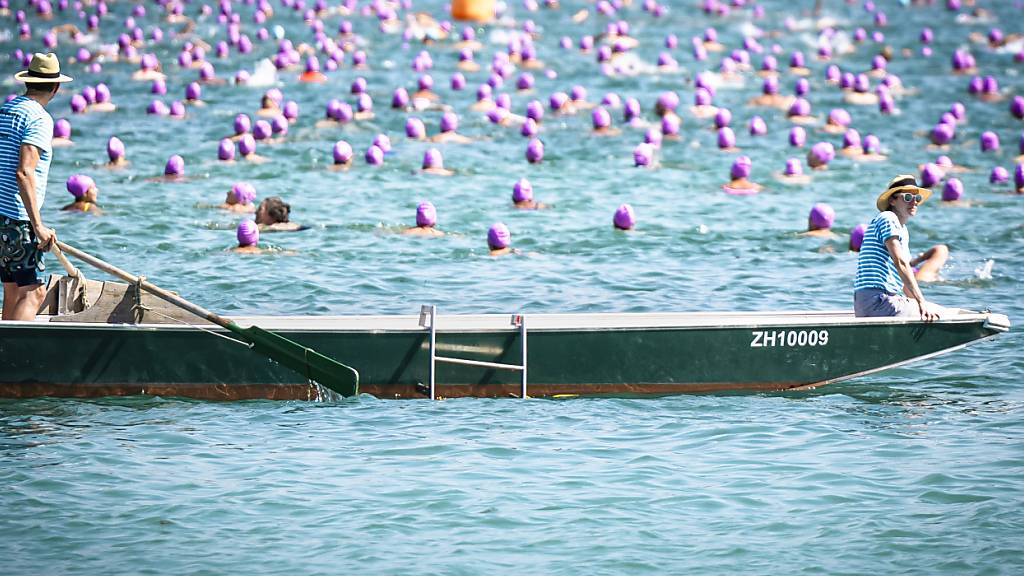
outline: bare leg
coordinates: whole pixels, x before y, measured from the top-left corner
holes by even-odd
[[[46,288],[44,284],[36,284],[17,288],[16,284],[11,283],[15,289],[16,298],[8,299],[11,293],[8,289],[8,283],[4,283],[4,295],[3,320],[14,320],[31,321],[35,319],[39,308],[46,296]],[[13,302],[9,313],[8,309],[9,299]]]
[[[918,281],[925,282],[932,282],[937,280],[939,272],[948,259],[949,251],[945,245],[940,244],[932,247],[924,253],[924,259],[919,266],[915,276]]]

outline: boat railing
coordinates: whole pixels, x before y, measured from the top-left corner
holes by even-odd
[[[528,397],[527,390],[527,331],[525,317],[520,314],[512,314],[511,319],[511,326],[519,329],[520,336],[522,365],[484,361],[436,355],[436,341],[437,311],[435,305],[422,305],[419,317],[419,326],[429,330],[429,393],[431,399],[438,399],[436,392],[436,363],[440,362],[515,371],[519,371],[521,376],[521,392],[520,397],[524,399]]]

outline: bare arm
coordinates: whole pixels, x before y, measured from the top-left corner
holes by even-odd
[[[35,192],[35,170],[39,161],[39,149],[33,145],[23,143],[20,148],[20,155],[19,164],[16,175],[20,196],[28,214],[30,223],[35,233],[41,250],[48,251],[52,242],[56,237],[55,232],[43,225]]]
[[[900,276],[904,284],[904,292],[908,297],[917,301],[921,314],[922,319],[930,321],[938,318],[938,314],[925,299],[916,280],[913,270],[910,263],[902,253],[898,237],[893,236],[887,239],[885,243],[889,253]]]

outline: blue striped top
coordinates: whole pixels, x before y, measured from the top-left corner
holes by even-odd
[[[0,215],[27,222],[29,217],[19,194],[16,174],[20,159],[20,149],[22,144],[32,144],[40,150],[39,159],[35,172],[36,202],[41,207],[44,203],[49,168],[52,153],[51,142],[53,130],[53,119],[38,102],[25,96],[18,96],[0,107]]]
[[[854,285],[854,291],[871,288],[883,290],[890,294],[902,293],[904,283],[898,273],[894,262],[885,244],[886,239],[898,236],[902,254],[909,260],[909,232],[906,226],[901,225],[896,214],[890,211],[885,211],[879,213],[870,223],[865,233],[858,259],[858,265]]]

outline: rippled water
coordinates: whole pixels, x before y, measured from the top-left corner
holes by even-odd
[[[1,556],[6,574],[436,573],[828,573],[1012,574],[1024,571],[1022,412],[1024,377],[1019,330],[993,341],[905,368],[803,394],[556,401],[463,400],[390,402],[364,397],[328,404],[255,402],[219,404],[157,399],[0,401]],[[322,86],[296,85],[294,72],[281,73],[281,88],[302,110],[285,143],[260,148],[268,164],[218,164],[215,151],[237,112],[255,112],[264,87],[204,86],[205,108],[191,108],[185,122],[144,115],[150,84],[128,80],[133,65],[107,62],[98,75],[66,63],[76,84],[107,82],[120,109],[112,114],[69,115],[67,91],[49,106],[55,117],[70,116],[75,147],[56,150],[44,216],[67,241],[220,312],[252,314],[413,313],[421,303],[438,303],[441,313],[817,309],[849,307],[855,256],[844,251],[847,232],[874,215],[873,199],[891,177],[935,158],[923,135],[955,99],[967,103],[969,121],[947,154],[975,171],[961,175],[972,208],[953,208],[930,200],[910,224],[915,251],[941,241],[953,250],[942,281],[925,287],[926,295],[943,304],[1003,312],[1019,322],[1024,272],[1023,199],[986,180],[992,166],[1013,167],[1022,125],[1007,113],[1007,102],[981,103],[965,93],[969,78],[948,75],[951,50],[970,46],[982,73],[997,75],[1006,95],[1021,93],[1020,67],[1009,54],[968,42],[968,35],[998,25],[1020,34],[1020,7],[1012,2],[977,2],[995,13],[991,20],[959,22],[940,6],[907,9],[894,2],[877,2],[890,16],[884,34],[898,55],[888,66],[916,93],[898,99],[901,116],[881,117],[873,107],[848,106],[858,131],[878,134],[891,160],[871,165],[839,158],[807,187],[785,187],[772,178],[789,156],[804,156],[786,145],[787,122],[780,112],[744,106],[761,81],[748,73],[743,87],[721,87],[715,101],[732,109],[740,147],[754,159],[753,178],[767,187],[756,197],[731,197],[719,192],[734,156],[717,152],[710,121],[684,115],[682,139],[664,143],[659,170],[632,169],[631,152],[644,130],[624,125],[622,137],[592,137],[588,114],[544,120],[545,163],[528,166],[518,130],[494,127],[468,107],[485,73],[470,74],[467,92],[448,90],[457,55],[449,45],[431,46],[438,94],[461,115],[461,132],[478,139],[475,144],[441,146],[453,178],[417,174],[425,144],[404,139],[405,114],[387,109],[394,86],[416,86],[408,63],[421,48],[378,33],[373,18],[352,17],[370,55],[370,71],[342,68]],[[534,94],[512,93],[514,108],[582,83],[595,101],[608,91],[641,99],[647,120],[658,92],[675,89],[688,105],[695,72],[718,65],[720,54],[700,64],[690,56],[688,39],[712,24],[729,47],[739,46],[750,12],[714,19],[679,3],[657,21],[636,6],[626,9],[641,59],[653,63],[670,31],[680,37],[679,74],[608,77],[595,73],[594,56],[558,50],[558,38],[603,31],[603,17],[572,25],[570,15],[589,4],[565,1],[558,11],[509,8],[514,17],[538,22],[538,54],[559,76],[538,78]],[[229,253],[238,217],[210,209],[239,178],[292,203],[294,220],[313,226],[303,233],[263,235],[263,245],[296,252],[245,257]],[[811,21],[800,21],[798,31],[761,39],[763,45],[805,50],[811,69],[811,103],[820,117],[843,101],[824,83]],[[354,102],[347,87],[358,74],[368,79],[378,118],[327,130],[313,127],[332,96]],[[60,212],[65,178],[79,171],[97,179],[106,216],[95,218]],[[796,236],[818,200],[836,208],[839,239],[831,242]],[[446,239],[408,238],[392,232],[413,222],[417,202],[434,201]],[[506,221],[521,255],[495,259],[486,254],[485,230],[494,221]],[[862,6],[827,1],[825,11],[843,35],[872,22]],[[172,98],[198,73],[175,66],[176,46],[167,39],[154,49],[164,63]],[[525,175],[551,211],[514,211],[510,205],[512,183]],[[358,159],[378,132],[389,133],[396,148],[383,167],[369,168]],[[358,160],[349,172],[328,172],[331,145],[341,137],[353,144]],[[256,42],[255,54],[214,61],[222,78],[274,52],[275,44]],[[113,134],[126,141],[131,167],[104,170],[104,143]],[[173,152],[186,157],[187,183],[152,182]],[[633,205],[640,221],[636,233],[614,232],[611,214],[623,201]],[[875,50],[868,44],[833,60],[845,70],[865,71]],[[298,13],[278,6],[275,18],[297,41],[310,39]],[[486,44],[476,59],[486,65],[509,29],[495,26],[479,32]],[[101,40],[112,43],[130,5],[113,3]],[[768,12],[760,27],[780,31],[788,2],[763,2]],[[921,58],[916,36],[926,24],[936,30],[935,57]],[[977,142],[983,130],[996,130],[1004,144],[1001,152],[981,154]],[[195,32],[212,44],[224,35],[213,19],[202,19]],[[770,134],[752,139],[745,128],[753,113],[765,116]],[[31,43],[0,37],[0,51],[41,47],[38,35]],[[240,6],[245,31],[255,37],[251,6]],[[436,132],[440,111],[415,112]],[[842,139],[810,129],[809,141]],[[993,259],[991,279],[974,272]],[[75,49],[64,40],[57,51],[66,59]],[[794,76],[782,75],[783,91],[791,92]],[[421,6],[442,15],[440,1]],[[19,64],[3,59],[5,75]],[[340,17],[324,19],[333,32]]]

